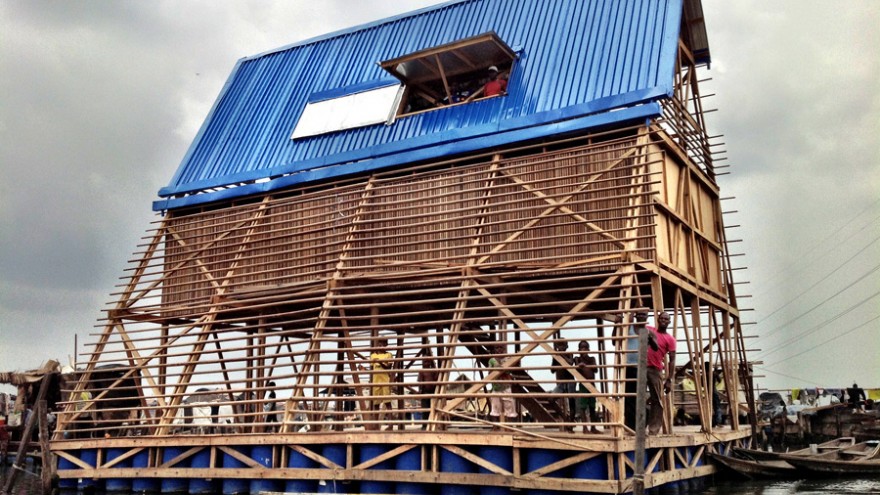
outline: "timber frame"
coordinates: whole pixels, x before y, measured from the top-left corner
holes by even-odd
[[[400,472],[380,466],[410,451],[417,452],[419,470],[406,473],[409,482],[621,493],[631,488],[633,431],[625,425],[627,333],[636,312],[669,312],[678,346],[678,374],[693,385],[666,404],[664,436],[650,438],[646,486],[712,474],[704,454],[750,443],[751,425],[741,424],[739,411],[752,412],[753,399],[720,204],[693,59],[682,42],[674,97],[663,101],[663,117],[647,123],[392,169],[198,208],[170,211],[150,229],[107,314],[60,419],[52,451],[76,467],[58,472],[62,478],[104,477],[263,478],[339,480],[345,482],[399,480]],[[724,427],[712,426],[712,384],[706,368],[722,374],[730,418]],[[569,360],[580,341],[587,341],[597,361],[596,378],[589,381]],[[500,394],[515,400],[518,420],[504,421],[489,415],[489,401]],[[595,478],[574,481],[552,474],[591,462],[603,466]],[[445,450],[477,466],[471,475],[444,471],[440,461]],[[535,449],[556,451],[557,461],[529,470],[520,457]],[[271,465],[259,464],[234,448],[245,445],[271,446]],[[587,397],[599,403],[599,417],[577,419],[570,405]],[[479,445],[504,447],[510,468],[480,455]],[[209,450],[209,470],[182,467],[186,458]],[[387,444],[387,453],[368,460],[358,457],[360,445]],[[145,450],[151,460],[146,468],[123,468],[121,462]],[[326,458],[318,446],[345,445],[343,461]],[[693,411],[692,426],[674,426],[673,410]],[[313,467],[287,468],[292,451],[315,462]],[[89,465],[76,454],[83,449],[99,449],[98,462]],[[223,454],[237,458],[245,467],[224,469],[218,460]],[[371,365],[371,355],[387,351],[388,370]],[[559,381],[551,368],[569,366],[571,379]],[[161,452],[171,445],[184,451],[169,461]],[[129,449],[107,462],[106,449]],[[560,340],[572,351],[554,350]],[[493,393],[492,384],[510,385]]]

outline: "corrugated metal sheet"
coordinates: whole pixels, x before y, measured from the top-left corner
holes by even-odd
[[[622,117],[611,115],[596,119],[596,114],[649,102],[670,94],[683,0],[464,0],[449,3],[325,36],[239,61],[170,184],[159,192],[162,198],[269,177],[295,176],[215,193],[165,199],[153,205],[158,210],[243,195],[302,182],[447,154],[452,150],[480,149],[474,138],[492,136],[494,144],[538,137],[575,124],[597,126]],[[520,53],[509,82],[508,95],[405,117],[388,126],[380,124],[292,141],[290,135],[311,94],[389,78],[377,62],[491,31]],[[653,104],[626,114],[632,118],[645,118],[657,110]],[[572,120],[559,128],[559,122]]]

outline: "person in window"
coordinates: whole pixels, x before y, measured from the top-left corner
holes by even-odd
[[[503,78],[499,76],[499,70],[495,65],[488,68],[490,80],[483,86],[483,96],[487,97],[505,94],[507,87],[507,81]]]

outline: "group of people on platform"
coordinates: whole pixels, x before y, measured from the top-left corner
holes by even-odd
[[[805,390],[801,390],[799,395],[804,397],[792,397],[793,401],[798,400],[800,404],[806,404],[818,407],[822,407],[844,403],[850,408],[855,411],[868,409],[869,410],[873,408],[874,402],[867,395],[864,389],[860,387],[856,382],[850,387],[840,390],[839,396],[826,389],[819,390],[815,397],[809,396]]]
[[[568,422],[575,421],[586,423],[592,423],[600,421],[595,397],[589,393],[588,386],[593,386],[598,370],[596,359],[591,355],[589,341],[580,341],[578,345],[578,353],[576,357],[568,352],[568,343],[563,340],[556,340],[554,344],[554,349],[557,353],[558,358],[566,364],[560,363],[555,356],[551,358],[550,370],[555,376],[557,383],[554,392],[568,395],[567,399],[559,401],[563,415],[563,419]],[[584,380],[575,383],[572,370],[576,370]],[[598,429],[592,424],[589,432],[598,433]]]
[[[646,428],[649,435],[658,435],[663,427],[665,397],[675,388],[676,340],[668,331],[672,319],[667,312],[658,313],[655,326],[647,325],[648,313],[638,312],[628,329],[623,377],[625,385],[624,410],[624,424],[635,431],[639,349],[639,333],[646,333],[646,375],[647,395]],[[579,341],[576,355],[568,350],[568,340],[554,339],[554,352],[546,369],[554,376],[556,385],[553,392],[563,397],[555,402],[560,421],[569,425],[575,422],[585,423],[584,432],[598,433],[596,426],[602,422],[597,406],[597,396],[602,395],[595,382],[599,374],[599,367],[587,340]],[[361,383],[365,390],[363,406],[372,413],[368,416],[361,414],[369,428],[377,428],[402,412],[409,412],[410,406],[404,411],[398,400],[404,396],[395,395],[401,385],[394,380],[401,371],[395,367],[400,361],[389,351],[387,336],[374,336],[374,343],[369,349],[369,362],[358,368],[365,372],[369,366],[369,385]],[[521,422],[523,413],[518,410],[512,385],[520,378],[504,367],[508,355],[506,343],[484,341],[484,356],[481,361],[489,373],[488,419],[499,429],[505,423]],[[411,401],[417,404],[418,418],[427,419],[441,374],[429,347],[425,346],[420,352],[421,367],[418,372],[418,384],[412,388],[420,397]],[[265,431],[273,431],[280,421],[284,407],[277,399],[275,382],[268,382],[262,399],[251,394],[247,403],[262,406],[263,416],[255,423],[267,423]],[[718,388],[720,377],[707,362],[703,371],[712,399],[712,426],[721,425],[722,400]],[[357,406],[355,389],[358,385],[348,384],[341,394],[342,412],[354,414]],[[865,391],[854,384],[847,391],[851,407],[860,408],[866,401]],[[217,406],[211,403],[211,422],[219,416]]]
[[[646,325],[647,313],[637,313],[627,341],[625,423],[629,428],[635,429],[635,406],[637,386],[638,332],[642,329],[648,330],[647,371],[648,398],[647,421],[648,434],[657,435],[662,430],[664,397],[674,388],[674,373],[666,370],[675,370],[675,339],[667,330],[671,322],[670,314],[663,312],[658,315],[656,327]],[[597,408],[596,389],[592,387],[598,373],[597,360],[590,353],[590,344],[586,340],[579,342],[577,357],[568,351],[568,342],[557,338],[554,342],[555,355],[551,357],[549,369],[555,378],[556,385],[553,392],[567,396],[556,403],[562,415],[560,419],[567,423],[578,421],[590,424],[589,432],[598,433],[595,423],[601,422]],[[379,338],[371,354],[370,395],[377,397],[372,401],[371,410],[379,411],[378,422],[385,421],[392,408],[392,354],[385,349],[388,344],[387,339]],[[516,422],[519,417],[514,399],[511,394],[514,377],[507,371],[502,371],[489,385],[489,420],[496,424]],[[426,350],[419,376],[419,395],[430,395],[435,392],[438,375],[430,350]],[[491,357],[485,362],[489,370],[500,368],[507,353],[505,344],[497,343],[487,348]],[[713,374],[713,425],[720,423],[720,396],[714,386],[718,377]],[[430,398],[421,398],[421,409],[430,409]],[[580,375],[578,380],[574,379],[574,370]]]

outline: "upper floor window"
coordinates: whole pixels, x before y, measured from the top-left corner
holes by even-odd
[[[290,138],[297,139],[381,123],[392,124],[397,117],[506,94],[508,79],[517,54],[492,32],[406,55],[381,63],[382,67],[394,76],[311,94]]]
[[[392,122],[399,97],[401,88],[400,84],[393,80],[380,80],[331,91],[316,93],[311,96],[290,138],[296,139],[375,124]]]
[[[498,96],[506,93],[507,80],[513,68],[516,53],[493,32],[480,35],[424,50],[383,62],[381,66],[405,84],[405,90],[401,98],[397,114],[401,116],[476,100],[482,98]]]

